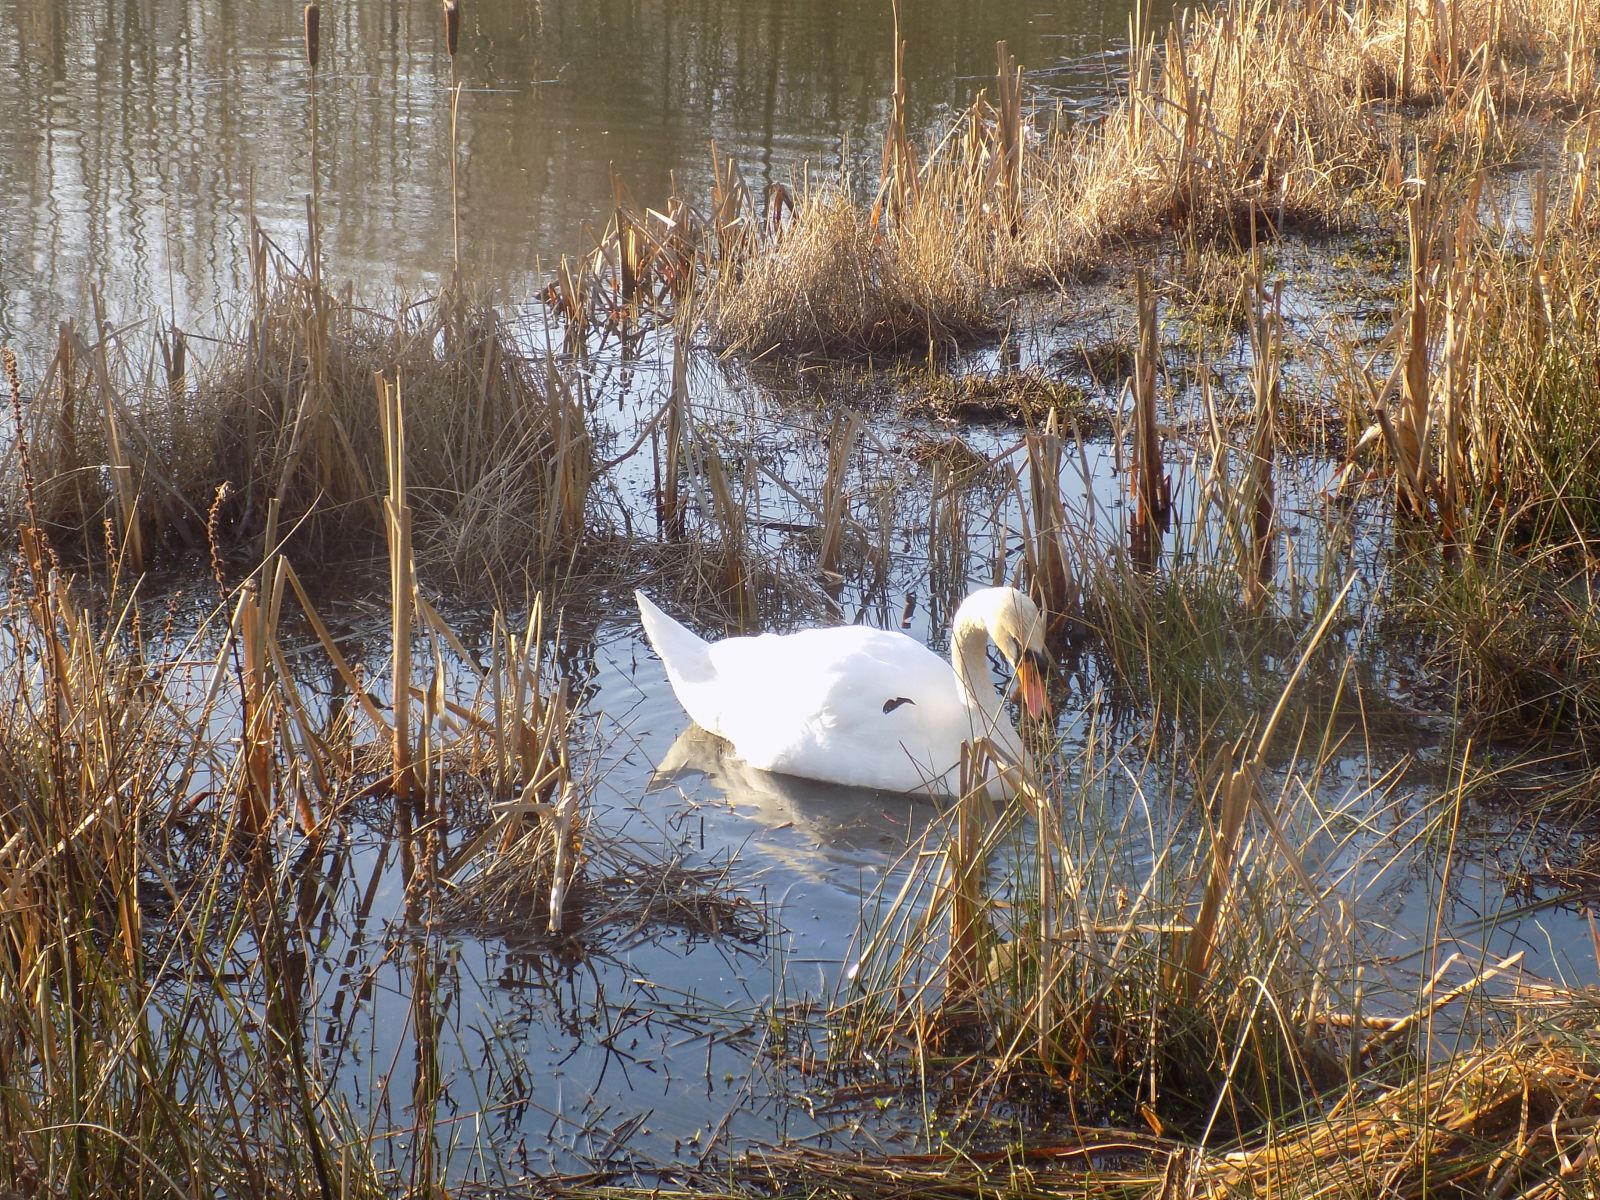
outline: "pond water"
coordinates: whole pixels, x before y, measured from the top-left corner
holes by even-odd
[[[459,55],[446,55],[436,0],[324,3],[315,131],[297,5],[270,0],[62,0],[48,6],[2,0],[0,29],[16,60],[0,80],[0,185],[14,201],[0,215],[0,340],[42,351],[61,317],[85,313],[91,288],[123,320],[156,308],[202,328],[243,292],[251,213],[285,246],[301,241],[316,138],[329,273],[367,294],[428,287],[453,261],[451,154],[455,144],[462,272],[515,304],[529,301],[553,257],[583,250],[611,204],[613,167],[644,205],[707,179],[709,143],[742,161],[754,185],[849,167],[873,177],[892,70],[889,6],[814,0],[660,2],[467,0]],[[592,745],[584,768],[595,782],[595,843],[636,844],[721,877],[716,890],[745,916],[724,932],[658,923],[578,952],[555,953],[534,926],[447,929],[429,976],[441,1008],[448,1143],[456,1177],[494,1180],[553,1169],[685,1163],[789,1137],[838,1146],[908,1148],[932,1137],[927,1113],[888,1084],[861,1084],[840,1102],[835,1080],[795,1070],[783,1019],[832,998],[851,967],[862,908],[899,879],[901,851],[935,818],[933,805],[753,777],[693,738],[621,590],[613,606],[570,632]],[[1566,911],[1512,912],[1506,880],[1546,850],[1521,823],[1484,814],[1460,829],[1461,861],[1408,853],[1427,803],[1450,788],[1427,738],[1411,727],[1376,730],[1362,750],[1335,757],[1311,806],[1324,818],[1304,846],[1368,933],[1374,973],[1426,979],[1437,959],[1418,950],[1439,909],[1472,964],[1524,950],[1528,967],[1548,977],[1593,978],[1587,926]],[[363,1116],[402,1135],[412,1119],[417,981],[392,846],[376,824],[324,869],[347,922],[318,958],[309,987],[324,1065]],[[930,127],[992,77],[994,41],[1005,38],[1048,102],[1093,110],[1116,71],[1128,13],[1121,0],[1085,0],[1050,11],[1026,0],[929,0],[904,6],[912,123]],[[894,417],[874,424],[853,472],[854,517],[888,550],[875,578],[848,581],[835,599],[840,617],[897,625],[939,643],[950,596],[932,579],[927,472],[911,452],[951,431]],[[790,557],[815,516],[783,486],[813,497],[825,470],[828,414],[727,364],[697,354],[691,391],[701,420],[741,433],[767,553]],[[667,388],[670,352],[659,345],[624,363],[601,355],[587,365],[609,432],[624,445]],[[1182,811],[1149,812],[1145,730],[1132,721],[1127,779],[1100,797],[1108,829],[1161,829],[1120,848],[1131,870],[1150,863],[1167,837],[1194,835]],[[1305,518],[1294,571],[1343,577],[1371,546],[1328,548],[1314,536],[1332,464],[1310,457],[1282,464],[1282,511]],[[973,497],[970,547],[940,569],[955,591],[1015,567],[1014,505],[1001,488]],[[1124,505],[1120,455],[1111,440],[1085,441],[1065,484],[1070,507],[1108,535]],[[1066,745],[1079,746],[1110,679],[1092,660],[1075,665],[1062,696]],[[651,511],[648,461],[615,472],[618,504],[643,519]],[[986,455],[1004,451],[1015,431],[963,428],[969,446]],[[1181,519],[1196,510],[1195,477],[1173,461]],[[1025,343],[1013,366],[1049,365],[1054,342]],[[398,1162],[409,1153],[400,1135],[386,1143]],[[451,82],[462,85],[452,137]],[[965,366],[996,365],[982,349]],[[1402,765],[1401,783],[1374,785]]]
[[[862,916],[905,883],[905,853],[938,817],[935,804],[750,773],[687,723],[622,591],[612,606],[574,616],[566,671],[583,696],[589,734],[584,775],[594,781],[593,847],[631,847],[640,859],[701,872],[706,904],[720,906],[722,921],[625,920],[563,950],[542,935],[540,912],[464,914],[441,930],[429,976],[442,1016],[445,1134],[457,1177],[496,1180],[541,1172],[599,1170],[616,1179],[654,1179],[787,1139],[842,1150],[921,1151],[937,1141],[938,1101],[895,1074],[818,1069],[827,1038],[819,1016],[849,983]],[[1470,809],[1461,820],[1454,859],[1436,852],[1450,831],[1437,823],[1451,789],[1444,730],[1391,714],[1330,759],[1309,792],[1279,810],[1306,867],[1329,888],[1326,903],[1347,906],[1371,1012],[1397,1012],[1452,952],[1463,956],[1445,977],[1452,984],[1514,953],[1535,977],[1591,980],[1596,968],[1582,916],[1513,899],[1507,883],[1553,850],[1549,835],[1509,815]],[[351,862],[340,870],[347,914],[374,888],[367,936],[342,936],[320,956],[310,992],[324,1030],[324,1064],[358,1109],[402,1131],[412,1117],[416,975],[397,867],[381,820],[352,834]],[[1085,802],[1093,875],[1141,883],[1157,858],[1203,839],[1182,773],[1161,744],[1175,733],[1126,716],[1109,737],[1089,724],[1119,721],[1105,665],[1092,654],[1066,657],[1058,700],[1065,758],[1097,745],[1115,762]],[[918,638],[941,644],[938,591],[930,579],[925,476],[908,450],[942,435],[936,425],[883,417],[849,482],[856,519],[888,521],[889,560],[883,580],[849,579],[837,599],[843,614],[894,627],[915,598],[906,626]],[[739,431],[769,479],[747,511],[764,522],[757,552],[777,561],[804,541],[814,515],[775,480],[813,497],[826,453],[828,415],[756,386],[735,366],[703,356],[690,367],[701,420]],[[1329,549],[1315,523],[1332,467],[1318,458],[1286,463],[1279,480],[1284,511],[1306,514],[1293,571],[1360,569],[1363,550]],[[1106,443],[1087,443],[1063,482],[1068,509],[1113,535],[1124,500],[1116,453]],[[1015,558],[1016,501],[978,489],[971,495],[973,537],[957,574],[976,581]],[[623,413],[648,412],[672,370],[667,351],[631,360],[626,384],[614,381]],[[622,472],[618,492],[640,523],[649,521],[649,480]],[[980,453],[1000,453],[1016,439],[1009,429],[970,427],[963,434]],[[1180,521],[1195,511],[1196,480],[1178,459],[1172,463]],[[1266,792],[1295,792],[1280,761]],[[382,659],[382,621],[366,626]],[[873,481],[894,500],[875,511]],[[398,1139],[387,1148],[402,1163],[408,1146]]]
[[[452,266],[451,83],[461,84],[456,133],[461,266],[466,277],[513,300],[537,291],[538,265],[593,246],[584,227],[603,227],[612,205],[612,169],[643,205],[662,203],[673,179],[691,196],[709,176],[710,144],[744,164],[753,186],[797,180],[809,163],[831,177],[845,163],[874,179],[893,72],[891,6],[832,0],[543,0],[466,0],[457,58],[446,55],[438,0],[323,3],[317,129],[328,272],[367,295],[428,286]],[[37,348],[65,314],[87,312],[88,288],[101,288],[109,317],[129,320],[156,305],[188,328],[243,291],[250,214],[286,247],[302,242],[312,178],[310,76],[304,61],[300,5],[279,0],[130,0],[126,3],[3,1],[0,30],[13,62],[0,79],[0,189],[10,199],[0,221],[0,341]],[[904,7],[908,111],[917,129],[964,104],[994,76],[994,43],[1003,38],[1033,78],[1073,106],[1097,101],[1127,32],[1127,0],[1083,0],[1048,6],[1021,0],[919,0]]]

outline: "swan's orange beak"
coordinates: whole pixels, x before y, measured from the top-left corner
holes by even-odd
[[[1016,678],[1023,707],[1029,716],[1036,719],[1049,718],[1050,707],[1044,680],[1049,664],[1048,658],[1039,651],[1027,650],[1016,666]]]

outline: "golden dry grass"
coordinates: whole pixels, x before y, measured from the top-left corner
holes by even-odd
[[[921,209],[915,222],[886,234],[874,229],[866,213],[843,191],[829,189],[801,199],[790,222],[762,249],[718,277],[709,314],[711,334],[718,342],[757,356],[779,347],[786,352],[833,351],[843,347],[860,354],[950,344],[989,327],[991,321],[983,306],[983,279],[964,263],[951,237],[960,233],[957,222],[940,220],[935,208]]]
[[[700,294],[713,340],[745,351],[862,354],[951,342],[992,326],[993,291],[1069,279],[1099,263],[1110,248],[1176,231],[1247,242],[1292,227],[1329,229],[1368,219],[1393,220],[1419,153],[1445,154],[1462,169],[1507,162],[1527,143],[1516,114],[1580,112],[1595,96],[1600,16],[1593,5],[1556,0],[1497,2],[1277,6],[1250,0],[1186,11],[1160,38],[1136,28],[1128,81],[1119,103],[1102,122],[1064,129],[1022,119],[1013,70],[1003,52],[992,104],[983,97],[921,158],[903,127],[889,130],[884,179],[871,204],[833,186],[803,195],[790,213],[781,204],[758,213],[748,190],[724,181],[732,168],[720,163],[714,226],[722,236],[694,243],[711,283]]]

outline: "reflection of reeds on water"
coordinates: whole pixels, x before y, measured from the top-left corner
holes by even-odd
[[[1146,273],[1141,269],[1136,276],[1136,312],[1138,328],[1133,374],[1127,386],[1133,412],[1131,464],[1129,471],[1129,490],[1136,503],[1130,530],[1133,560],[1151,567],[1159,555],[1161,535],[1166,531],[1171,509],[1170,483],[1161,449],[1156,410],[1156,376],[1161,357],[1156,324],[1156,306]]]

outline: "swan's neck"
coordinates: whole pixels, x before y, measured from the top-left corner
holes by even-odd
[[[953,623],[951,649],[952,666],[968,702],[983,714],[991,728],[1002,720],[1001,709],[990,678],[987,655],[989,633],[985,623],[968,612],[958,611]]]
[[[952,665],[973,717],[973,735],[988,738],[991,745],[1026,771],[1031,769],[1031,758],[1023,747],[1017,731],[1004,712],[991,680],[987,655],[990,637],[986,620],[970,611],[958,610],[953,622],[951,649]],[[1001,767],[1002,777],[1012,768]]]

